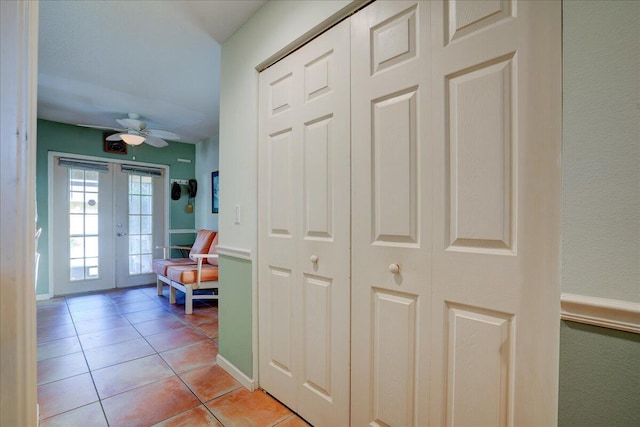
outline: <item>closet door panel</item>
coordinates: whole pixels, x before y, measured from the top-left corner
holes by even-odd
[[[418,426],[426,424],[427,414],[424,402],[428,400],[428,330],[430,298],[430,206],[431,192],[430,145],[428,139],[429,108],[428,27],[428,2],[398,2],[375,2],[352,17],[352,216],[352,272],[352,426],[384,426],[391,425]]]
[[[348,19],[260,74],[260,80],[260,233],[259,237],[260,385],[315,426],[347,425],[349,421],[350,301],[350,179],[349,46],[349,23]]]
[[[347,19],[299,50],[304,78],[304,100],[300,110],[302,131],[301,179],[302,183],[301,224],[298,260],[303,276],[303,295],[301,321],[302,329],[300,361],[302,366],[299,390],[299,413],[314,426],[330,426],[347,425],[349,420],[350,385],[349,376],[350,348],[350,187],[350,113],[349,109],[350,91],[350,52],[349,47],[350,23]]]
[[[431,365],[431,425],[462,426],[473,422],[485,425],[554,425],[557,421],[560,209],[561,73],[560,3],[552,2],[508,1],[432,2],[433,111],[434,169],[434,221],[431,342],[434,349]]]
[[[299,368],[297,343],[299,339],[299,324],[295,321],[299,314],[300,286],[302,274],[296,261],[298,248],[300,189],[298,160],[300,151],[299,142],[302,131],[297,124],[299,116],[301,78],[295,71],[295,60],[286,57],[277,67],[273,67],[260,74],[259,201],[259,251],[258,276],[260,340],[259,350],[260,385],[295,410],[297,406],[297,379]]]

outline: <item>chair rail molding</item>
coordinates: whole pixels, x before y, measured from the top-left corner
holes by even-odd
[[[239,248],[235,248],[226,246],[218,245],[218,254],[231,257],[245,260],[252,261],[252,257],[251,250]]]
[[[572,294],[561,293],[561,319],[564,320],[587,324],[634,333],[640,333],[640,303]]]

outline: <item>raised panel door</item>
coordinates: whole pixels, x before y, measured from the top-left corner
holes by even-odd
[[[315,426],[347,425],[349,421],[350,301],[350,186],[349,45],[349,21],[345,21],[260,74],[260,122],[259,207],[260,211],[258,276],[260,329],[260,385]]]

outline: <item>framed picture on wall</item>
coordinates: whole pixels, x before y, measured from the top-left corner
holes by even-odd
[[[219,171],[214,171],[211,173],[212,189],[212,213],[217,214],[219,211]]]
[[[126,155],[127,153],[127,144],[123,141],[109,141],[105,138],[119,132],[104,132],[103,134],[104,152],[109,153],[121,154]]]

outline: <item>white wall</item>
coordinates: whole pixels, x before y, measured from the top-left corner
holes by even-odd
[[[219,223],[221,232],[220,245],[255,252],[257,246],[257,149],[258,127],[258,74],[255,67],[337,12],[354,2],[350,0],[293,1],[269,1],[241,28],[222,45],[220,133],[220,191],[221,209]],[[241,224],[234,224],[234,209],[237,204],[241,209]]]
[[[563,253],[562,292],[629,301],[640,302],[640,1],[564,1],[563,6],[564,67],[563,89],[564,105],[563,168]]]
[[[219,137],[215,136],[196,145],[196,151],[195,156],[196,160],[195,169],[196,179],[198,182],[198,193],[196,198],[195,213],[195,225],[196,229],[203,229],[218,230],[218,214],[212,214],[212,191],[211,172],[219,170]]]

